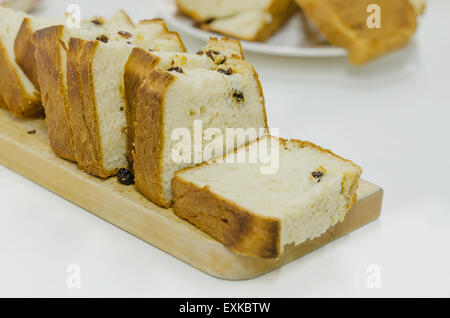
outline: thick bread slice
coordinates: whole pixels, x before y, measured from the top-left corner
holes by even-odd
[[[215,38],[211,38],[206,46],[195,55],[184,53],[174,53],[152,52],[139,48],[134,48],[125,66],[124,77],[124,81],[126,106],[125,110],[127,121],[127,159],[131,168],[133,159],[135,132],[134,124],[136,120],[136,112],[138,100],[138,90],[145,78],[155,66],[165,69],[179,67],[182,69],[189,69],[202,68],[214,70],[220,69],[224,70],[228,69],[227,59],[231,57],[240,59],[244,59],[244,55],[242,47],[239,41],[226,38],[219,39]]]
[[[350,161],[341,158],[311,143],[295,140],[288,141],[274,137],[265,137],[226,155],[221,162],[216,160],[176,172],[172,182],[175,214],[187,220],[222,243],[234,252],[244,255],[262,258],[277,258],[282,255],[284,246],[291,244],[297,245],[320,236],[330,227],[342,221],[355,202],[361,169]],[[249,158],[251,153],[261,153],[260,150],[279,154],[279,168],[274,174],[261,174],[261,160],[237,164],[234,158],[244,154]]]
[[[356,65],[360,65],[408,44],[416,29],[416,14],[412,5],[408,0],[329,0],[296,0],[307,16],[315,23],[331,44],[348,49],[350,62]],[[381,7],[382,23],[382,28],[369,28],[367,24],[368,15],[367,9],[370,4],[376,4]]]
[[[82,22],[80,29],[76,28],[71,29],[62,25],[45,28],[37,31],[34,35],[33,41],[29,42],[29,46],[35,48],[35,59],[33,64],[37,71],[40,84],[42,99],[46,114],[46,121],[49,133],[50,142],[53,150],[58,156],[71,161],[76,161],[75,154],[73,148],[72,131],[69,120],[68,90],[67,79],[67,52],[69,45],[69,39],[74,36],[90,40],[94,40],[100,36],[107,34],[111,40],[118,40],[124,38],[118,35],[112,36],[109,33],[116,33],[120,30],[129,31],[134,29],[134,25],[126,13],[120,11],[109,19],[104,19],[100,17],[96,17],[91,20]]]
[[[6,8],[0,7],[0,20],[2,24],[0,31],[0,91],[6,104],[11,112],[16,116],[25,117],[35,116],[42,113],[42,109],[39,94],[37,90],[18,65],[15,60],[14,47],[14,41],[22,23],[23,19],[27,17],[26,13],[11,10]]]
[[[123,79],[125,65],[135,45],[154,51],[172,51],[185,52],[185,47],[176,33],[168,31],[165,24],[161,19],[142,21],[130,35],[129,41],[124,42],[94,43],[71,41],[69,47],[69,58],[68,65],[77,64],[70,69],[80,73],[69,76],[69,100],[70,108],[69,113],[70,123],[74,132],[73,139],[75,154],[79,167],[87,173],[103,178],[114,175],[121,168],[129,167],[126,158],[127,147],[124,86]],[[70,91],[78,86],[82,88],[77,92]],[[89,116],[79,116],[80,112]]]
[[[272,35],[299,9],[293,0],[253,0],[247,1],[229,0],[225,1],[223,0],[215,1],[213,6],[206,0],[177,0],[177,4],[180,11],[199,22],[199,26],[203,29],[220,33],[240,39],[251,41],[265,41]]]
[[[136,117],[134,170],[137,189],[148,199],[161,206],[169,208],[172,204],[172,197],[170,182],[176,170],[191,166],[215,156],[219,156],[228,151],[256,138],[267,131],[267,124],[264,99],[258,77],[252,66],[243,60],[230,58],[228,62],[232,71],[229,75],[214,70],[202,69],[183,69],[182,73],[174,71],[165,71],[157,67],[151,71],[139,90]],[[179,149],[181,141],[177,139],[180,132],[188,133],[184,151]],[[234,139],[232,134],[226,136],[227,131],[234,128],[242,129],[241,138]],[[173,160],[180,152],[185,156],[182,160]],[[224,141],[224,136],[231,137],[231,142]]]

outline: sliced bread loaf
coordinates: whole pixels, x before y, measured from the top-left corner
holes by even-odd
[[[227,71],[229,67],[227,59],[231,57],[240,59],[244,59],[243,49],[239,41],[226,38],[219,39],[215,38],[211,38],[203,50],[198,51],[196,55],[184,53],[176,53],[152,52],[139,48],[134,48],[125,66],[124,76],[124,80],[126,107],[125,111],[127,120],[127,158],[131,167],[132,165],[134,148],[136,112],[138,100],[138,90],[145,78],[156,65],[163,70],[180,68],[180,70],[187,69],[205,68],[206,69]]]
[[[267,125],[263,94],[257,75],[252,66],[240,58],[227,58],[229,71],[225,72],[217,70],[203,69],[181,69],[163,70],[157,67],[151,71],[139,90],[135,129],[135,148],[134,169],[137,189],[148,199],[161,206],[169,207],[173,204],[170,183],[175,171],[223,154],[228,150],[233,149],[255,139],[266,131]],[[233,128],[240,128],[241,138],[235,139]]]
[[[67,74],[67,53],[69,45],[69,38],[76,37],[92,40],[108,35],[112,40],[123,39],[116,33],[120,30],[129,31],[134,29],[134,25],[126,13],[120,11],[108,20],[100,17],[96,17],[91,20],[81,22],[81,28],[69,28],[62,25],[53,26],[39,30],[34,34],[33,42],[29,42],[35,49],[35,55],[36,59],[34,64],[40,85],[42,100],[46,114],[46,121],[49,133],[50,142],[53,150],[58,156],[71,161],[76,161],[75,154],[73,148],[72,131],[70,126],[69,117]],[[114,33],[117,35],[113,37],[109,33]]]
[[[414,8],[408,0],[328,0],[296,0],[304,12],[317,26],[326,37],[331,44],[348,49],[350,62],[356,65],[360,65],[408,44],[416,29],[416,14]],[[367,21],[368,17],[367,8],[373,4],[379,5],[381,9],[382,27],[378,28],[369,28]]]
[[[212,4],[205,0],[177,0],[177,4],[180,11],[199,22],[199,26],[203,29],[234,37],[239,39],[251,41],[265,41],[272,35],[299,9],[293,0],[252,0],[248,1],[230,0],[222,0],[216,1]]]
[[[130,56],[132,50],[136,45],[154,51],[165,51],[184,52],[185,48],[177,33],[168,31],[165,23],[161,20],[148,20],[141,22],[133,32],[129,34],[129,39],[125,42],[119,41],[104,43],[97,41],[88,41],[72,38],[69,45],[68,65],[73,65],[68,77],[69,83],[69,115],[70,123],[74,132],[73,137],[74,150],[79,167],[83,170],[93,175],[104,178],[114,175],[121,168],[128,167],[126,156],[127,147],[126,130],[127,126],[125,114],[124,85],[123,80],[125,64]]]
[[[0,91],[6,104],[11,112],[15,115],[21,117],[28,117],[37,115],[42,113],[43,111],[40,101],[40,97],[38,89],[28,78],[19,66],[16,61],[14,46],[16,37],[18,34],[24,19],[34,20],[31,24],[35,27],[42,27],[54,24],[57,21],[33,18],[22,12],[0,7],[0,19],[2,26],[0,30]]]
[[[274,137],[265,137],[226,155],[221,161],[217,160],[176,172],[172,182],[175,214],[189,221],[205,232],[221,242],[230,249],[239,254],[264,258],[278,258],[283,252],[283,247],[289,244],[299,244],[322,235],[330,227],[343,220],[346,214],[356,201],[356,191],[361,173],[361,169],[353,163],[338,156],[311,143],[295,140],[288,141]],[[232,157],[243,155],[248,158],[260,152],[277,154],[279,164],[277,172],[270,174],[260,173],[263,165],[259,159],[252,163],[248,160],[244,163],[237,163]]]

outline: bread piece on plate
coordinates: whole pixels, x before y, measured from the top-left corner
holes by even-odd
[[[416,29],[416,14],[413,7],[408,0],[397,0],[395,1],[387,0],[296,0],[307,16],[315,23],[331,44],[348,49],[350,62],[356,65],[363,64],[408,44]],[[382,24],[382,28],[369,28],[367,22],[368,16],[367,9],[370,4],[376,4],[380,6],[381,10]]]
[[[277,30],[281,28],[288,19],[299,9],[293,0],[251,0],[247,1],[235,0],[223,0],[215,1],[213,6],[208,0],[177,0],[177,4],[180,11],[199,22],[199,26],[203,29],[234,37],[240,39],[250,41],[264,41],[271,37]]]
[[[169,71],[156,67],[149,74],[139,90],[135,129],[135,148],[134,169],[137,190],[154,203],[164,207],[169,207],[173,204],[170,183],[175,171],[191,166],[240,146],[266,133],[267,127],[266,115],[262,90],[256,73],[250,64],[240,59],[229,58],[227,63],[232,71],[225,73],[219,70],[199,69],[186,69]],[[241,129],[230,133],[232,128]],[[235,140],[234,134],[241,136]]]
[[[138,100],[138,90],[145,78],[153,68],[157,66],[164,70],[177,68],[186,69],[204,68],[206,69],[228,71],[229,67],[227,59],[231,57],[241,59],[245,59],[240,41],[225,38],[219,39],[215,38],[211,38],[206,46],[196,54],[178,53],[152,52],[139,48],[134,48],[125,66],[124,77],[125,96],[126,106],[125,110],[127,121],[127,158],[131,168],[133,159],[135,131],[134,124],[136,120],[136,112]]]
[[[85,41],[72,38],[69,44],[69,64],[74,65],[74,72],[69,74],[69,115],[70,123],[74,132],[73,137],[74,148],[76,159],[80,168],[88,173],[102,178],[106,178],[115,174],[119,169],[129,167],[126,159],[127,143],[127,126],[125,114],[125,102],[123,77],[125,64],[130,56],[132,50],[136,45],[147,50],[158,51],[173,51],[184,52],[185,48],[177,33],[168,31],[165,23],[161,20],[149,20],[140,23],[126,42],[113,42]]]
[[[69,45],[69,39],[72,37],[77,37],[89,40],[94,40],[103,36],[111,40],[127,40],[116,32],[121,31],[127,32],[134,30],[134,25],[126,13],[120,11],[109,19],[97,17],[87,21],[82,21],[81,28],[69,28],[63,25],[58,25],[42,29],[35,32],[33,40],[28,42],[35,50],[35,54],[36,60],[33,60],[33,66],[29,68],[35,67],[40,85],[42,100],[46,114],[46,121],[49,133],[50,143],[54,152],[59,156],[70,161],[76,161],[75,154],[73,148],[72,131],[70,126],[69,117],[67,74],[67,52]]]
[[[175,214],[187,220],[222,243],[231,250],[239,254],[267,259],[278,258],[282,255],[284,246],[291,244],[297,245],[320,236],[332,226],[344,220],[346,214],[356,202],[356,192],[362,170],[357,165],[311,143],[297,140],[286,140],[268,136],[225,155],[221,163],[216,160],[176,172],[172,182]],[[235,157],[242,155],[250,156],[261,151],[265,153],[278,153],[278,169],[269,174],[261,174],[262,160],[249,161],[237,163]]]
[[[0,91],[7,106],[14,115],[21,117],[29,117],[41,114],[43,110],[40,101],[39,93],[33,82],[29,80],[25,74],[16,62],[16,58],[14,50],[15,40],[24,19],[30,19],[32,18],[22,12],[0,7],[0,19],[1,23],[0,34]],[[55,21],[33,18],[33,26],[42,26],[54,24]]]

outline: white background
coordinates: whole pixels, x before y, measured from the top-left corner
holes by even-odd
[[[247,59],[254,64],[260,75],[266,98],[270,126],[280,128],[282,136],[311,140],[353,160],[364,168],[363,178],[382,186],[386,192],[381,219],[280,269],[254,280],[237,282],[219,280],[201,272],[85,211],[0,165],[0,296],[56,296],[69,297],[92,296],[220,297],[387,296],[450,296],[450,130],[449,126],[450,106],[449,96],[450,86],[450,0],[429,0],[427,12],[421,19],[417,35],[410,47],[358,69],[352,66],[344,58],[320,59],[278,58],[247,53]],[[95,14],[108,16],[120,8],[126,9],[134,20],[157,16],[155,1],[90,1],[79,1],[84,18]],[[44,0],[39,16],[59,17],[70,2]],[[81,289],[68,289],[66,269],[69,264],[79,264],[81,268]],[[381,270],[381,289],[367,288],[367,269],[370,264],[377,264]],[[200,48],[204,43],[185,36],[184,40],[191,51]]]

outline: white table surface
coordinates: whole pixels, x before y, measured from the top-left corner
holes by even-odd
[[[254,280],[237,282],[224,281],[209,276],[102,220],[2,166],[0,172],[0,296],[44,296],[78,297],[87,296],[178,297],[250,297],[367,296],[371,297],[394,296],[450,296],[450,99],[450,36],[450,0],[429,0],[428,12],[421,18],[417,35],[409,47],[363,67],[354,68],[344,58],[324,59],[278,58],[247,53],[247,58],[259,72],[267,102],[269,126],[279,128],[282,136],[311,140],[353,160],[364,168],[364,178],[382,186],[386,192],[381,219],[306,256],[280,269]],[[127,9],[134,20],[158,16],[153,1],[84,1],[79,1],[84,18],[95,14],[108,15],[120,8]],[[59,17],[71,1],[44,0],[39,16]],[[68,288],[66,269],[71,264],[79,264],[81,271],[81,288]],[[380,273],[380,288],[368,288],[370,264],[375,264]],[[187,46],[193,51],[204,44],[184,35]]]

